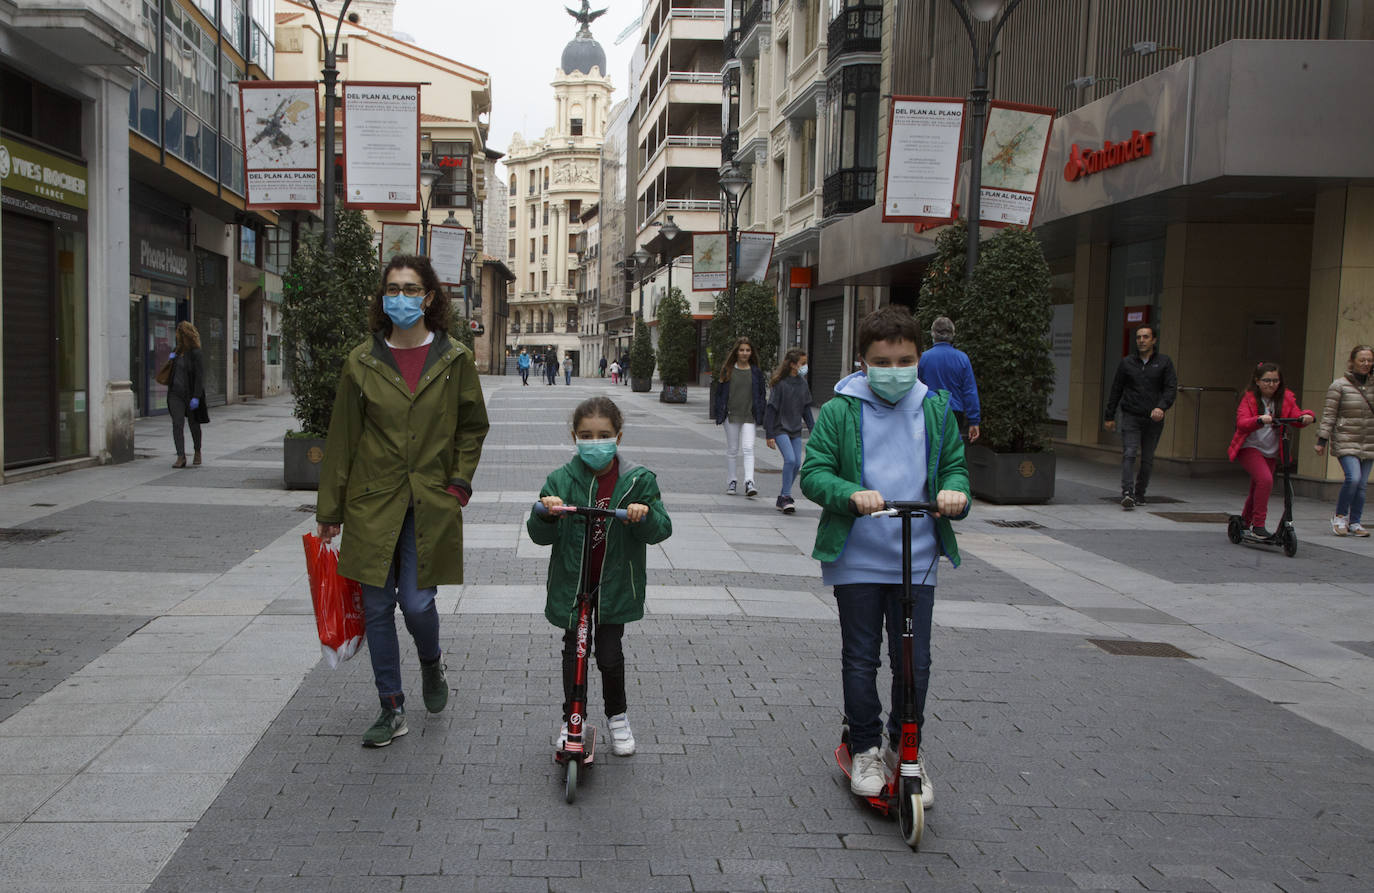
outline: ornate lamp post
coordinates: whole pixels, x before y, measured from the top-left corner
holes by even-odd
[[[443,176],[443,170],[427,158],[420,164],[419,177],[422,192],[421,203],[421,255],[429,256],[429,211],[433,196],[433,185]]]
[[[477,254],[475,245],[469,240],[464,246],[464,316],[465,320],[471,320],[471,299],[474,281],[471,271],[471,265]],[[449,216],[457,224],[451,210]]]
[[[641,246],[633,253],[632,258],[636,272],[639,277],[639,307],[635,314],[637,319],[642,319],[644,314],[644,276],[653,260],[653,256]]]
[[[736,332],[735,302],[737,287],[737,275],[739,239],[738,219],[743,198],[751,186],[751,181],[739,168],[735,163],[731,162],[719,179],[719,184],[725,197],[729,229],[728,285],[730,297],[727,306],[730,317],[732,336]]]
[[[668,294],[671,296],[673,267],[675,263],[676,254],[672,251],[670,244],[679,234],[681,230],[679,226],[675,224],[673,215],[667,215],[666,222],[657,222],[653,225],[660,227],[660,232],[665,239],[665,251],[668,263],[668,277],[667,282]]]
[[[1020,4],[1020,0],[949,0],[963,22],[971,46],[974,69],[974,83],[969,98],[973,120],[967,215],[968,231],[966,261],[966,282],[971,282],[978,256],[981,213],[981,158],[983,150],[983,132],[988,106],[988,67],[999,33],[1011,15]],[[987,46],[981,53],[970,17],[984,23],[993,22]]]
[[[324,233],[323,242],[326,253],[332,250],[335,228],[335,172],[334,165],[336,86],[338,78],[337,51],[341,28],[352,0],[345,0],[336,18],[336,26],[331,41],[324,45],[324,66],[322,71],[325,88],[325,146],[323,196]],[[317,17],[322,41],[327,33],[317,0],[310,0],[311,6]]]

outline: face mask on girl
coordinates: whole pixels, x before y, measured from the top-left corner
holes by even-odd
[[[604,468],[615,458],[618,446],[616,438],[606,438],[604,439],[580,439],[576,441],[576,448],[579,456],[591,469],[598,470]]]
[[[800,365],[797,369],[798,374],[801,376],[806,376],[809,369],[809,365],[804,363]]]
[[[892,404],[898,403],[914,386],[918,379],[918,367],[914,365],[901,367],[887,367],[869,366],[867,370],[868,382],[871,390],[881,398]]]
[[[403,295],[384,295],[383,300],[383,310],[396,326],[402,329],[408,329],[414,326],[423,316],[423,304],[424,296],[411,297]]]

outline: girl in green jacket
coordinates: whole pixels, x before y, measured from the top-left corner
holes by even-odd
[[[594,599],[595,657],[602,676],[605,707],[614,753],[623,757],[635,753],[635,743],[626,712],[625,664],[622,642],[625,624],[643,618],[646,581],[646,546],[669,538],[673,528],[662,502],[654,473],[616,454],[622,434],[623,416],[610,398],[594,397],[579,403],[572,418],[572,433],[578,456],[549,475],[540,493],[540,502],[549,509],[565,504],[627,510],[628,522],[584,522],[579,519],[530,513],[526,527],[534,543],[553,546],[549,563],[545,617],[563,630],[562,669],[564,695],[561,730],[554,744],[561,748],[566,738],[576,662],[576,596],[582,573],[583,539],[589,530],[593,536],[588,584]]]

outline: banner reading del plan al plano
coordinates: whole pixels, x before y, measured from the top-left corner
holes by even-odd
[[[420,206],[419,167],[420,132],[420,85],[402,84],[349,82],[343,86],[345,203],[350,207],[383,210],[418,210]]]
[[[317,85],[313,82],[239,81],[241,118],[245,147],[244,155],[246,194],[246,207],[253,209],[311,209],[319,206],[318,144],[316,130],[319,116]]]

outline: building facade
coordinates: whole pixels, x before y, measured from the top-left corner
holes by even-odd
[[[1351,115],[1347,90],[1374,77],[1374,3],[1270,0],[1213,6],[1208,17],[1184,0],[1155,0],[1126,7],[1103,0],[1077,0],[1050,17],[1030,4],[1016,12],[1001,35],[990,82],[993,98],[1059,108],[1044,165],[1035,221],[1053,276],[1057,381],[1051,408],[1062,448],[1110,459],[1118,436],[1102,429],[1111,374],[1126,348],[1125,333],[1140,320],[1159,324],[1161,350],[1174,358],[1182,388],[1159,447],[1159,457],[1196,470],[1223,460],[1239,393],[1256,361],[1277,360],[1304,406],[1319,408],[1327,383],[1343,372],[1350,346],[1374,339],[1374,298],[1365,286],[1374,263],[1367,222],[1374,211],[1374,127],[1365,115]],[[835,321],[837,366],[844,370],[853,356],[854,320],[882,302],[914,305],[936,232],[880,222],[887,109],[882,97],[893,95],[961,96],[971,81],[967,40],[949,5],[844,2],[828,29],[830,66],[849,58],[878,61],[877,77],[828,78],[830,108],[855,109],[853,137],[830,121],[818,282],[840,293],[832,308],[813,298],[810,341],[820,343],[820,317]],[[1136,134],[1151,134],[1151,153],[1083,175],[1073,159]],[[1306,449],[1299,451],[1301,475],[1314,485],[1340,476],[1336,465]],[[1073,87],[1073,81],[1092,75],[1092,87]]]
[[[132,331],[125,292],[129,279],[129,106],[134,67],[144,66],[158,38],[131,4],[98,0],[75,6],[0,4],[0,183],[4,210],[0,228],[0,275],[4,290],[2,329],[3,480],[8,481],[77,465],[132,460],[135,408],[129,370]]]
[[[529,143],[517,132],[504,161],[510,198],[507,218],[511,268],[517,277],[511,299],[510,348],[512,355],[524,347],[532,353],[574,357],[574,368],[582,368],[578,308],[578,246],[583,230],[581,214],[598,200],[601,148],[611,114],[612,80],[605,74],[606,55],[591,33],[585,4],[581,14],[568,10],[580,24],[579,31],[564,49],[554,80],[555,124],[540,138]]]

